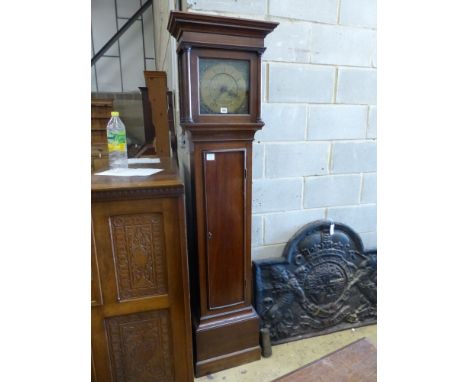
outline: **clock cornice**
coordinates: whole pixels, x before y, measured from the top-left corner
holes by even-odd
[[[217,16],[213,19],[213,15],[208,15],[200,13],[196,13],[172,11],[170,15],[167,29],[172,36],[179,40],[184,32],[197,32],[222,34],[236,36],[244,36],[252,38],[258,38],[263,39],[277,27],[278,23],[269,21],[255,20],[222,16]]]

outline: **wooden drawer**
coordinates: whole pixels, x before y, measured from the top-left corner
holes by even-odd
[[[92,98],[91,101],[92,108],[93,107],[111,107],[112,109],[113,103],[113,99],[96,98]]]
[[[108,156],[108,152],[107,143],[103,144],[93,144],[91,147],[91,154],[93,158],[101,158],[105,156],[106,157]]]
[[[92,145],[99,144],[107,144],[107,134],[106,130],[92,130],[91,133],[91,143]]]
[[[111,107],[92,107],[91,112],[91,118],[105,118],[110,119],[111,117],[111,111],[113,111],[113,108]]]
[[[102,169],[108,166],[109,162],[108,161],[108,157],[106,156],[107,157],[97,158],[92,158],[92,168],[91,166],[92,171],[97,171]]]
[[[92,118],[91,123],[91,129],[92,131],[97,130],[106,130],[108,121],[110,120],[110,116],[109,118]]]

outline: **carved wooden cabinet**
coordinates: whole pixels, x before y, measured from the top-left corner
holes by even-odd
[[[188,137],[190,153],[186,170],[188,190],[189,227],[192,234],[190,242],[190,260],[192,304],[194,327],[195,374],[200,376],[260,358],[259,337],[259,318],[252,305],[251,252],[251,234],[252,142],[255,132],[263,127],[263,123],[260,117],[261,55],[265,49],[263,38],[276,27],[277,23],[180,12],[171,12],[168,28],[171,34],[177,39],[181,124]]]
[[[170,159],[162,158],[163,172],[147,177],[124,177],[92,176],[92,287],[92,377],[95,382],[134,382],[193,381],[192,348],[189,302],[185,223],[184,190],[176,165]]]

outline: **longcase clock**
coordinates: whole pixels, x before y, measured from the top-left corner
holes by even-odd
[[[264,126],[260,116],[261,56],[265,49],[263,38],[276,27],[277,23],[172,11],[167,29],[177,40],[181,125],[188,137],[190,155],[186,162],[190,258],[192,307],[194,331],[195,370],[198,377],[260,358],[259,337],[259,318],[252,305],[251,247],[252,143],[255,132]]]

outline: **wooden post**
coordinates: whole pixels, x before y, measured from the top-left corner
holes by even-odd
[[[151,106],[152,114],[152,121],[155,128],[155,133],[156,137],[155,148],[157,155],[170,157],[169,129],[167,95],[167,79],[166,72],[162,71],[144,71],[145,82],[148,89],[148,95]]]

